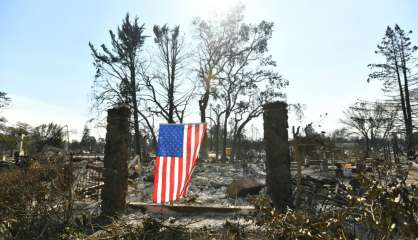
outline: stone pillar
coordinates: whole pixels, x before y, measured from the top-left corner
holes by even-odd
[[[280,211],[286,211],[287,206],[292,207],[292,202],[291,197],[292,195],[291,184],[290,161],[288,135],[288,127],[287,104],[284,102],[277,101],[279,102],[274,102],[264,105],[264,112],[263,116],[264,122],[264,138],[266,154],[266,178],[267,192],[270,196],[276,209]]]
[[[124,211],[126,204],[126,199],[128,184],[128,169],[127,165],[128,159],[129,120],[130,114],[129,107],[123,106],[108,110],[107,123],[107,128],[104,158],[104,171],[103,175],[104,179],[104,187],[101,195],[102,201],[102,213],[106,216],[113,216]]]

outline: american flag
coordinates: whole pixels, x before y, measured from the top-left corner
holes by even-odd
[[[157,154],[155,161],[154,189],[153,194],[153,202],[157,203],[170,202],[186,196],[190,185],[191,177],[193,170],[195,166],[201,143],[207,127],[206,123],[201,123],[197,124],[160,124]]]

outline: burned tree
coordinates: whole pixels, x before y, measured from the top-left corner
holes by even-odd
[[[227,61],[226,60],[225,55],[227,54],[230,38],[218,27],[219,23],[209,20],[204,20],[200,18],[196,18],[193,22],[196,34],[197,46],[194,53],[196,60],[197,58],[198,65],[195,70],[197,74],[197,86],[198,84],[197,92],[199,96],[198,102],[200,114],[200,122],[206,122],[207,120],[206,113],[211,97],[216,97],[216,89],[219,82],[218,75],[222,70]],[[207,157],[207,141],[203,141],[200,155],[204,158]]]
[[[402,112],[404,129],[408,155],[409,158],[415,158],[415,144],[413,140],[413,114],[411,104],[411,92],[410,88],[414,81],[412,69],[416,67],[414,63],[414,54],[418,47],[412,45],[409,35],[413,32],[406,32],[397,25],[393,28],[388,26],[386,30],[385,35],[381,42],[377,47],[376,54],[381,54],[387,62],[379,64],[371,64],[368,66],[375,70],[369,75],[368,82],[372,79],[377,79],[383,81],[383,89],[386,93],[391,94],[396,105],[400,104]]]
[[[199,86],[198,92],[199,91],[200,98],[198,102],[200,112],[201,122],[206,122],[206,110],[212,95],[216,94],[216,86],[218,82],[218,75],[222,70],[227,61],[225,57],[227,53],[227,47],[229,46],[231,39],[218,27],[219,23],[214,22],[198,18],[193,21],[196,34],[197,46],[195,53],[195,57],[197,58],[198,65],[196,69]]]
[[[287,104],[284,102],[274,102],[264,105],[264,112],[263,116],[264,120],[264,137],[266,153],[266,180],[267,190],[272,200],[275,207],[280,211],[285,211],[288,206],[292,206],[291,199],[292,191],[291,186],[290,160],[288,139]]]
[[[215,115],[214,123],[215,123],[214,129],[215,147],[215,159],[218,160],[219,160],[220,152],[220,134],[222,129],[221,128],[221,121],[222,117],[225,112],[225,110],[221,108],[221,107],[218,103],[216,106],[212,106],[211,109]]]
[[[60,148],[64,147],[64,138],[65,134],[63,130],[63,126],[54,123],[51,123],[47,124],[43,124],[34,128],[31,132],[30,134],[31,142],[35,151],[38,152],[42,151],[44,147],[50,146]]]
[[[90,152],[90,153],[96,149],[97,142],[95,137],[90,134],[90,130],[86,124],[83,130],[82,137],[80,143],[80,149]]]
[[[185,62],[187,58],[184,47],[184,42],[180,34],[180,27],[178,26],[171,29],[166,25],[161,26],[155,25],[153,29],[154,33],[154,41],[157,47],[155,72],[151,74],[147,72],[149,68],[143,68],[142,73],[147,91],[144,95],[144,100],[150,104],[149,111],[166,120],[168,123],[183,122],[187,106],[192,97],[193,89],[186,89],[182,92],[180,87],[183,83],[182,79],[185,66]]]
[[[284,95],[279,91],[282,87],[283,82],[281,82],[281,79],[278,75],[277,78],[268,79],[268,82],[264,88],[260,85],[257,87],[246,91],[245,95],[241,96],[241,100],[237,103],[237,107],[233,111],[235,116],[232,122],[232,154],[231,158],[234,159],[242,152],[240,147],[243,135],[244,130],[248,123],[252,120],[258,117],[262,114],[263,110],[263,105],[267,103],[278,99]]]
[[[378,102],[373,102],[359,101],[352,105],[348,109],[344,111],[345,118],[340,121],[353,133],[362,137],[365,142],[365,157],[369,157],[369,153],[371,149],[378,151],[381,146],[381,141],[386,141],[394,127],[397,113],[397,108],[393,108],[384,103]]]
[[[225,111],[223,115],[223,129],[222,136],[223,140],[222,153],[222,159],[226,160],[226,151],[229,120],[235,111],[243,111],[242,127],[236,127],[241,131],[250,120],[261,114],[261,107],[266,101],[270,101],[281,95],[278,91],[287,85],[287,81],[283,80],[279,74],[275,71],[276,63],[268,52],[268,43],[272,36],[273,28],[273,23],[269,22],[263,21],[256,25],[245,23],[243,15],[243,5],[238,5],[223,19],[219,20],[218,27],[228,40],[225,47],[226,51],[222,53],[224,60],[221,70],[217,75],[217,79],[219,82],[216,93],[217,100],[221,104]],[[240,106],[248,106],[246,109]]]
[[[139,64],[141,60],[139,56],[145,41],[144,30],[144,25],[140,25],[137,18],[131,21],[128,13],[123,21],[122,26],[118,28],[116,34],[111,30],[109,31],[111,39],[112,49],[103,44],[101,46],[101,52],[96,49],[91,42],[89,44],[94,60],[94,65],[96,69],[95,81],[93,86],[94,102],[96,108],[101,109],[107,109],[119,104],[127,104],[130,108],[133,114],[133,123],[135,147],[135,153],[140,155],[141,151],[140,138],[138,100],[137,94],[139,90],[138,78]]]

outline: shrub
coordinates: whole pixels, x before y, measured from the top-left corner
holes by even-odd
[[[67,209],[69,204],[67,200],[66,189],[66,181],[63,168],[55,166],[35,164],[27,169],[16,169],[0,172],[0,233],[7,238],[18,239],[32,239],[36,238],[43,239],[56,239],[59,233],[62,232],[68,213]]]
[[[352,239],[356,238],[363,239],[412,239],[418,235],[418,206],[417,189],[413,187],[407,187],[405,183],[405,175],[400,172],[402,168],[386,168],[382,166],[386,171],[373,174],[368,173],[357,177],[359,184],[359,190],[351,187],[341,187],[339,192],[330,197],[344,200],[345,205],[321,206],[317,209],[328,209],[317,212],[303,209],[288,210],[284,213],[280,213],[273,209],[267,197],[256,200],[257,213],[256,217],[258,224],[265,227],[268,236],[272,239]]]

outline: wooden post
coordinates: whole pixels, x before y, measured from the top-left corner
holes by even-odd
[[[290,159],[287,127],[288,129],[287,103],[278,101],[264,105],[264,112],[263,116],[264,120],[264,137],[266,153],[266,179],[267,191],[271,198],[275,207],[280,211],[285,211],[288,206],[292,208],[292,203],[291,198],[292,194],[291,185]]]
[[[103,175],[104,179],[104,185],[102,193],[102,214],[106,216],[113,216],[124,211],[126,204],[126,199],[128,183],[128,169],[127,165],[128,157],[129,120],[130,114],[129,107],[123,106],[108,110],[107,123],[107,127],[104,162],[104,171]]]

